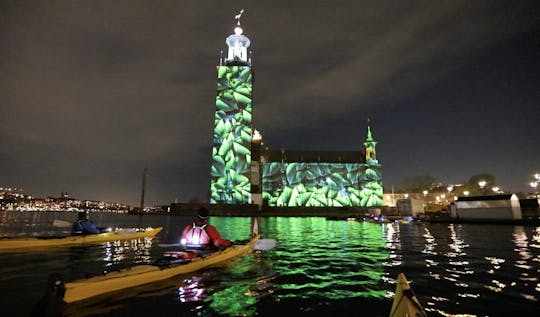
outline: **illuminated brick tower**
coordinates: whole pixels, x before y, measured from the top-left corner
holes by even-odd
[[[217,68],[217,91],[214,124],[210,192],[210,204],[248,204],[252,203],[251,194],[250,169],[251,165],[252,125],[252,94],[253,76],[251,66],[251,59],[248,55],[248,48],[250,44],[249,38],[242,34],[243,30],[240,26],[240,20],[243,10],[235,17],[237,23],[233,34],[227,37],[226,42],[228,46],[228,54],[226,58],[220,60],[220,64]]]

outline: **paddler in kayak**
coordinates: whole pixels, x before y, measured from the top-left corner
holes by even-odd
[[[79,211],[78,214],[78,218],[73,224],[71,234],[74,235],[81,235],[98,234],[104,232],[105,228],[101,228],[96,226],[93,222],[88,219],[88,211]]]
[[[207,250],[209,251],[218,249],[218,250],[226,248],[232,245],[231,241],[223,239],[216,228],[208,223],[209,213],[208,208],[202,207],[197,211],[196,219],[193,223],[186,226],[183,231],[181,237],[181,244],[188,250]]]

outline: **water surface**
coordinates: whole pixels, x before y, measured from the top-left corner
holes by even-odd
[[[431,316],[465,315],[474,316],[506,316],[508,312],[521,316],[540,316],[540,227],[507,225],[400,223],[381,224],[353,221],[332,221],[319,217],[272,217],[258,219],[263,237],[276,239],[278,243],[274,249],[248,255],[206,270],[110,295],[98,299],[65,306],[49,306],[46,311],[58,311],[65,316],[149,316],[210,316],[277,316],[281,314],[299,316],[388,316],[397,273],[404,272],[418,297]],[[167,216],[139,216],[102,213],[90,216],[99,225],[128,228],[164,226],[164,230],[155,238],[110,242],[94,245],[46,249],[33,252],[0,253],[0,304],[4,309],[3,316],[29,316],[45,293],[49,274],[60,273],[67,281],[143,263],[151,263],[165,251],[159,244],[176,243],[183,227],[192,221],[191,217]],[[74,222],[76,213],[0,212],[0,237],[11,237],[68,234],[69,228],[56,228],[51,225],[54,218]],[[217,226],[224,237],[233,240],[246,240],[250,233],[250,217],[211,217],[211,223]]]

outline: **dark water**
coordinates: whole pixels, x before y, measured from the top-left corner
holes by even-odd
[[[508,316],[540,316],[540,227],[503,225],[402,223],[378,224],[353,221],[331,221],[316,217],[274,217],[258,219],[263,237],[276,239],[278,243],[275,249],[245,256],[213,268],[81,303],[49,306],[47,311],[59,311],[65,316],[351,316],[388,316],[398,272],[404,272],[430,316]],[[164,230],[155,238],[16,253],[0,253],[0,304],[3,316],[30,316],[46,289],[50,273],[59,273],[68,281],[141,263],[150,263],[167,249],[157,244],[176,243],[181,229],[193,219],[186,217],[164,216],[139,216],[108,214],[93,214],[92,219],[99,225],[128,228],[154,226],[163,226]],[[77,216],[73,213],[38,213],[0,212],[0,237],[67,234],[67,229],[52,227],[53,219],[73,221]],[[241,217],[214,218],[210,222],[218,227],[224,237],[234,241],[249,238],[250,219]]]

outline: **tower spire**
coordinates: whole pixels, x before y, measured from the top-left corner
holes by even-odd
[[[376,146],[377,142],[373,137],[370,125],[370,121],[368,117],[368,122],[366,138],[364,143],[365,153],[366,162],[368,162],[371,160],[375,162],[377,162],[376,150]]]
[[[239,14],[235,16],[235,18],[237,21],[237,26],[240,26],[240,19],[244,11],[244,9],[241,9],[241,10]]]

